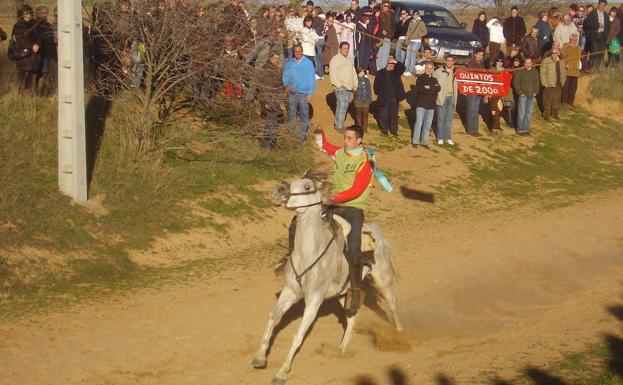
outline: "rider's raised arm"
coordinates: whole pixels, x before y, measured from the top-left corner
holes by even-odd
[[[333,202],[338,203],[342,203],[347,202],[356,198],[363,194],[371,182],[373,171],[370,161],[365,161],[357,172],[352,186],[348,189],[338,193],[332,195],[330,198]]]
[[[329,142],[326,138],[325,131],[316,126],[316,143],[321,151],[325,152],[332,156],[334,156],[336,152],[341,148]]]

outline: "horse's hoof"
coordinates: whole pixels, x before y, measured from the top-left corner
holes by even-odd
[[[266,368],[267,363],[265,358],[263,359],[254,358],[252,361],[252,364],[253,368],[260,369]]]
[[[286,378],[282,378],[275,376],[272,380],[271,385],[285,385],[286,383]]]

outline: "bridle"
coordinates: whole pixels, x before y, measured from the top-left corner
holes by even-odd
[[[312,189],[302,192],[294,193],[290,192],[290,184],[284,181],[280,185],[281,192],[284,196],[284,200],[287,202],[291,196],[298,196],[311,195],[319,192],[314,184]],[[305,205],[290,207],[287,208],[295,209],[311,207],[317,205],[322,205],[322,199],[317,202],[312,203]]]

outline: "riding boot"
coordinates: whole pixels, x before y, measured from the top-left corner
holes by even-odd
[[[365,296],[365,292],[362,287],[362,276],[363,264],[353,264],[349,266],[349,275],[351,286],[348,291],[346,297],[345,306],[346,314],[349,318],[355,315],[362,304]]]

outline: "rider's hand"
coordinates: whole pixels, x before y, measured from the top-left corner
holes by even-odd
[[[314,127],[314,134],[321,134],[323,131],[319,124],[315,124]]]

